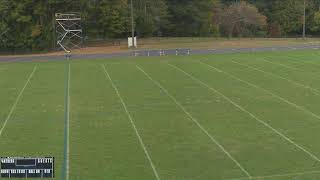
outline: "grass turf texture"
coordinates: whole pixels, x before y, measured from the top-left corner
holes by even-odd
[[[307,51],[194,56],[130,58],[103,60],[70,61],[70,81],[68,82],[68,64],[64,62],[44,62],[0,63],[0,126],[2,130],[0,138],[0,156],[54,156],[56,161],[55,167],[55,179],[62,179],[64,173],[71,180],[96,179],[137,179],[141,180],[160,179],[166,180],[249,179],[313,179],[320,179],[320,145],[317,141],[320,137],[320,64],[319,51]],[[68,98],[70,111],[66,113]],[[66,82],[71,89],[66,89]]]

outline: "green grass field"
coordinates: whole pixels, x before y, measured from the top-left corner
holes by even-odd
[[[32,157],[55,156],[55,179],[64,180],[212,180],[220,179],[229,180],[263,179],[268,180],[298,179],[307,180],[320,179],[320,53],[314,49],[308,51],[213,55],[199,56],[176,56],[145,58],[130,58],[101,60],[41,62],[0,63],[0,156],[21,156]]]

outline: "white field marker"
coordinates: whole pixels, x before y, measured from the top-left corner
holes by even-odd
[[[307,154],[313,159],[319,162],[320,162],[320,160],[317,156],[310,152],[306,149],[298,144],[282,133],[274,128],[270,125],[253,114],[235,102],[229,98],[219,91],[213,88],[207,84],[181,69],[176,66],[175,66],[171,64],[167,64],[170,66],[179,71],[183,73],[192,79],[200,84],[201,84],[217,94],[218,94],[221,96],[226,100],[242,111],[244,112],[254,119],[273,131],[273,132],[277,134],[284,139],[293,145]]]
[[[153,162],[141,137],[138,130],[137,129],[132,117],[131,116],[124,101],[121,96],[121,95],[108,72],[105,66],[106,65],[102,65],[102,67],[105,73],[106,77],[111,83],[117,95],[120,100],[121,103],[134,130],[137,137],[144,152],[150,164],[155,176],[157,180],[160,180],[160,176],[159,176],[155,166]]]
[[[14,111],[19,101],[20,100],[25,89],[29,83],[30,81],[37,69],[37,67],[36,65],[33,69],[33,70],[29,76],[24,86],[21,90],[14,103],[9,112],[9,113],[6,118],[0,130],[0,138],[6,126]]]
[[[280,96],[275,94],[270,91],[259,86],[244,80],[237,77],[236,76],[217,68],[211,65],[201,62],[200,63],[205,65],[212,69],[213,69],[218,72],[224,73],[226,75],[232,78],[248,85],[255,88],[265,92],[274,97],[296,108],[302,111],[307,114],[312,116],[320,120],[320,116],[303,107],[296,104]]]
[[[245,168],[229,153],[209,132],[199,123],[197,119],[196,119],[180,104],[168,91],[168,90],[163,87],[160,83],[155,80],[139,66],[135,66],[146,76],[156,85],[163,91],[167,94],[167,96],[171,98],[171,99],[192,121],[209,137],[212,142],[216,145],[232,160],[248,177],[249,178],[251,178],[251,176]]]

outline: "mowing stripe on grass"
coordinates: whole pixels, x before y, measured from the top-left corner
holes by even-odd
[[[62,180],[68,180],[69,178],[69,136],[69,128],[70,110],[70,83],[71,69],[71,65],[69,61],[66,66],[67,75],[65,87],[65,97],[64,124],[64,156],[62,170]]]
[[[306,149],[298,144],[282,133],[274,128],[270,125],[253,114],[235,102],[229,98],[219,91],[213,88],[204,82],[198,79],[190,74],[186,72],[180,68],[171,64],[168,64],[168,65],[177,70],[181,72],[195,81],[211,90],[212,91],[218,94],[224,98],[226,100],[242,111],[244,112],[254,119],[273,131],[273,132],[277,134],[284,139],[304,152],[312,158],[317,161],[320,162],[320,160],[317,156],[310,152]]]
[[[295,64],[300,65],[302,64],[300,63],[307,64],[320,65],[320,64],[309,62],[311,61],[307,61],[303,60],[302,62],[299,58],[300,57],[290,56],[283,56],[286,58],[290,58],[288,59],[284,59],[284,61],[292,59],[293,60],[295,61],[289,61],[292,62]]]
[[[167,96],[171,98],[174,103],[193,121],[211,140],[211,141],[221,149],[236,165],[250,178],[251,178],[251,176],[245,168],[229,153],[209,132],[193,117],[178,101],[168,92],[168,90],[163,87],[160,83],[155,80],[147,73],[140,67],[137,65],[136,67],[147,77],[157,86],[163,91],[167,94]]]
[[[320,66],[320,64],[308,61],[303,61],[303,63],[310,64],[311,65]]]
[[[317,63],[313,61],[301,61],[300,59],[296,59],[299,57],[287,56],[285,57],[287,57],[295,61],[289,61],[291,62],[295,63],[293,64],[301,65],[301,63],[306,64],[318,66],[320,66],[320,64]],[[311,72],[317,75],[319,75],[319,74],[315,72]]]
[[[320,171],[306,171],[304,172],[289,173],[283,174],[278,174],[263,176],[255,176],[250,179],[261,179],[270,178],[283,177],[298,176],[310,174],[320,174]],[[232,179],[227,179],[230,180],[250,180],[247,178],[234,178]]]
[[[9,68],[0,68],[0,73],[6,72],[8,69]]]
[[[248,68],[251,69],[258,71],[271,76],[285,80],[293,84],[310,90],[316,95],[320,96],[320,90],[313,88],[307,85],[302,84],[298,82],[291,80],[279,75],[274,74],[270,72],[267,72],[258,68],[245,64],[237,62],[232,60],[233,61],[230,61],[234,63]]]
[[[303,107],[304,106],[300,106],[280,96],[275,94],[270,91],[259,86],[244,80],[237,77],[229,73],[215,67],[211,65],[202,62],[198,62],[200,63],[207,66],[216,71],[223,73],[228,76],[241,82],[246,84],[250,86],[258,89],[263,91],[276,98],[279,99],[284,102],[304,112],[305,113],[310,115],[320,120],[320,116]]]
[[[125,111],[128,118],[129,119],[132,126],[139,141],[142,148],[143,149],[146,156],[151,166],[155,176],[157,180],[160,180],[160,176],[159,176],[155,166],[152,160],[150,155],[149,154],[145,145],[137,129],[132,117],[131,116],[127,108],[127,106],[121,96],[121,95],[108,72],[106,67],[104,66],[106,65],[102,65],[102,67],[105,73],[107,80],[108,78],[115,91]]]
[[[30,81],[37,69],[37,67],[36,65],[33,69],[33,70],[29,76],[26,82],[21,90],[14,103],[9,112],[9,113],[6,118],[0,130],[0,138],[4,130],[9,119],[11,118],[12,114],[14,111],[25,89],[30,82]]]
[[[261,61],[264,61],[271,64],[282,66],[288,69],[301,71],[301,69],[286,65],[285,65],[281,63],[276,62],[278,63],[276,63],[265,59],[261,59]]]

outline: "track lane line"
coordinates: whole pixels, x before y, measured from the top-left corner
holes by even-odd
[[[127,106],[124,101],[117,87],[114,83],[110,75],[107,70],[106,66],[104,65],[102,65],[102,67],[105,73],[106,78],[110,81],[124,109],[128,118],[129,119],[132,126],[138,139],[143,150],[149,162],[154,174],[156,179],[159,180],[160,180],[160,177],[153,162],[149,153],[139,133],[128,109],[127,110]]]
[[[247,81],[237,77],[238,76],[233,75],[230,73],[224,71],[218,68],[213,66],[206,63],[204,63],[200,61],[199,63],[200,63],[207,66],[208,67],[215,70],[216,71],[224,74],[230,77],[248,85],[255,88],[265,92],[270,95],[290,105],[299,110],[320,120],[320,115],[318,115],[309,110],[302,106],[296,104],[276,94],[255,84],[251,83]]]
[[[140,66],[136,65],[137,69],[138,69],[150,80],[163,91],[167,94],[167,95],[191,120],[208,136],[214,144],[218,146],[229,158],[238,166],[243,173],[245,173],[248,178],[250,178],[252,177],[248,171],[229,153],[220,143],[220,142],[215,139],[198,121],[198,120],[193,117],[176,99],[170,94],[168,90],[163,87],[160,83],[152,78],[148,73],[143,70]]]
[[[204,82],[197,78],[186,72],[180,68],[171,64],[168,64],[168,65],[177,70],[181,72],[195,81],[211,90],[212,91],[221,96],[226,100],[232,104],[239,109],[247,114],[258,122],[262,124],[273,131],[273,132],[277,134],[288,142],[290,143],[299,149],[304,152],[311,157],[311,158],[320,163],[320,159],[315,155],[303,147],[292,140],[287,136],[282,133],[264,121],[259,118],[255,115],[244,108],[229,98],[219,91],[213,88]]]
[[[7,116],[0,130],[0,138],[6,126],[14,111],[22,96],[27,86],[30,82],[30,81],[37,69],[37,65],[35,66],[34,66],[33,70],[29,76],[26,82],[20,92],[16,99]]]

